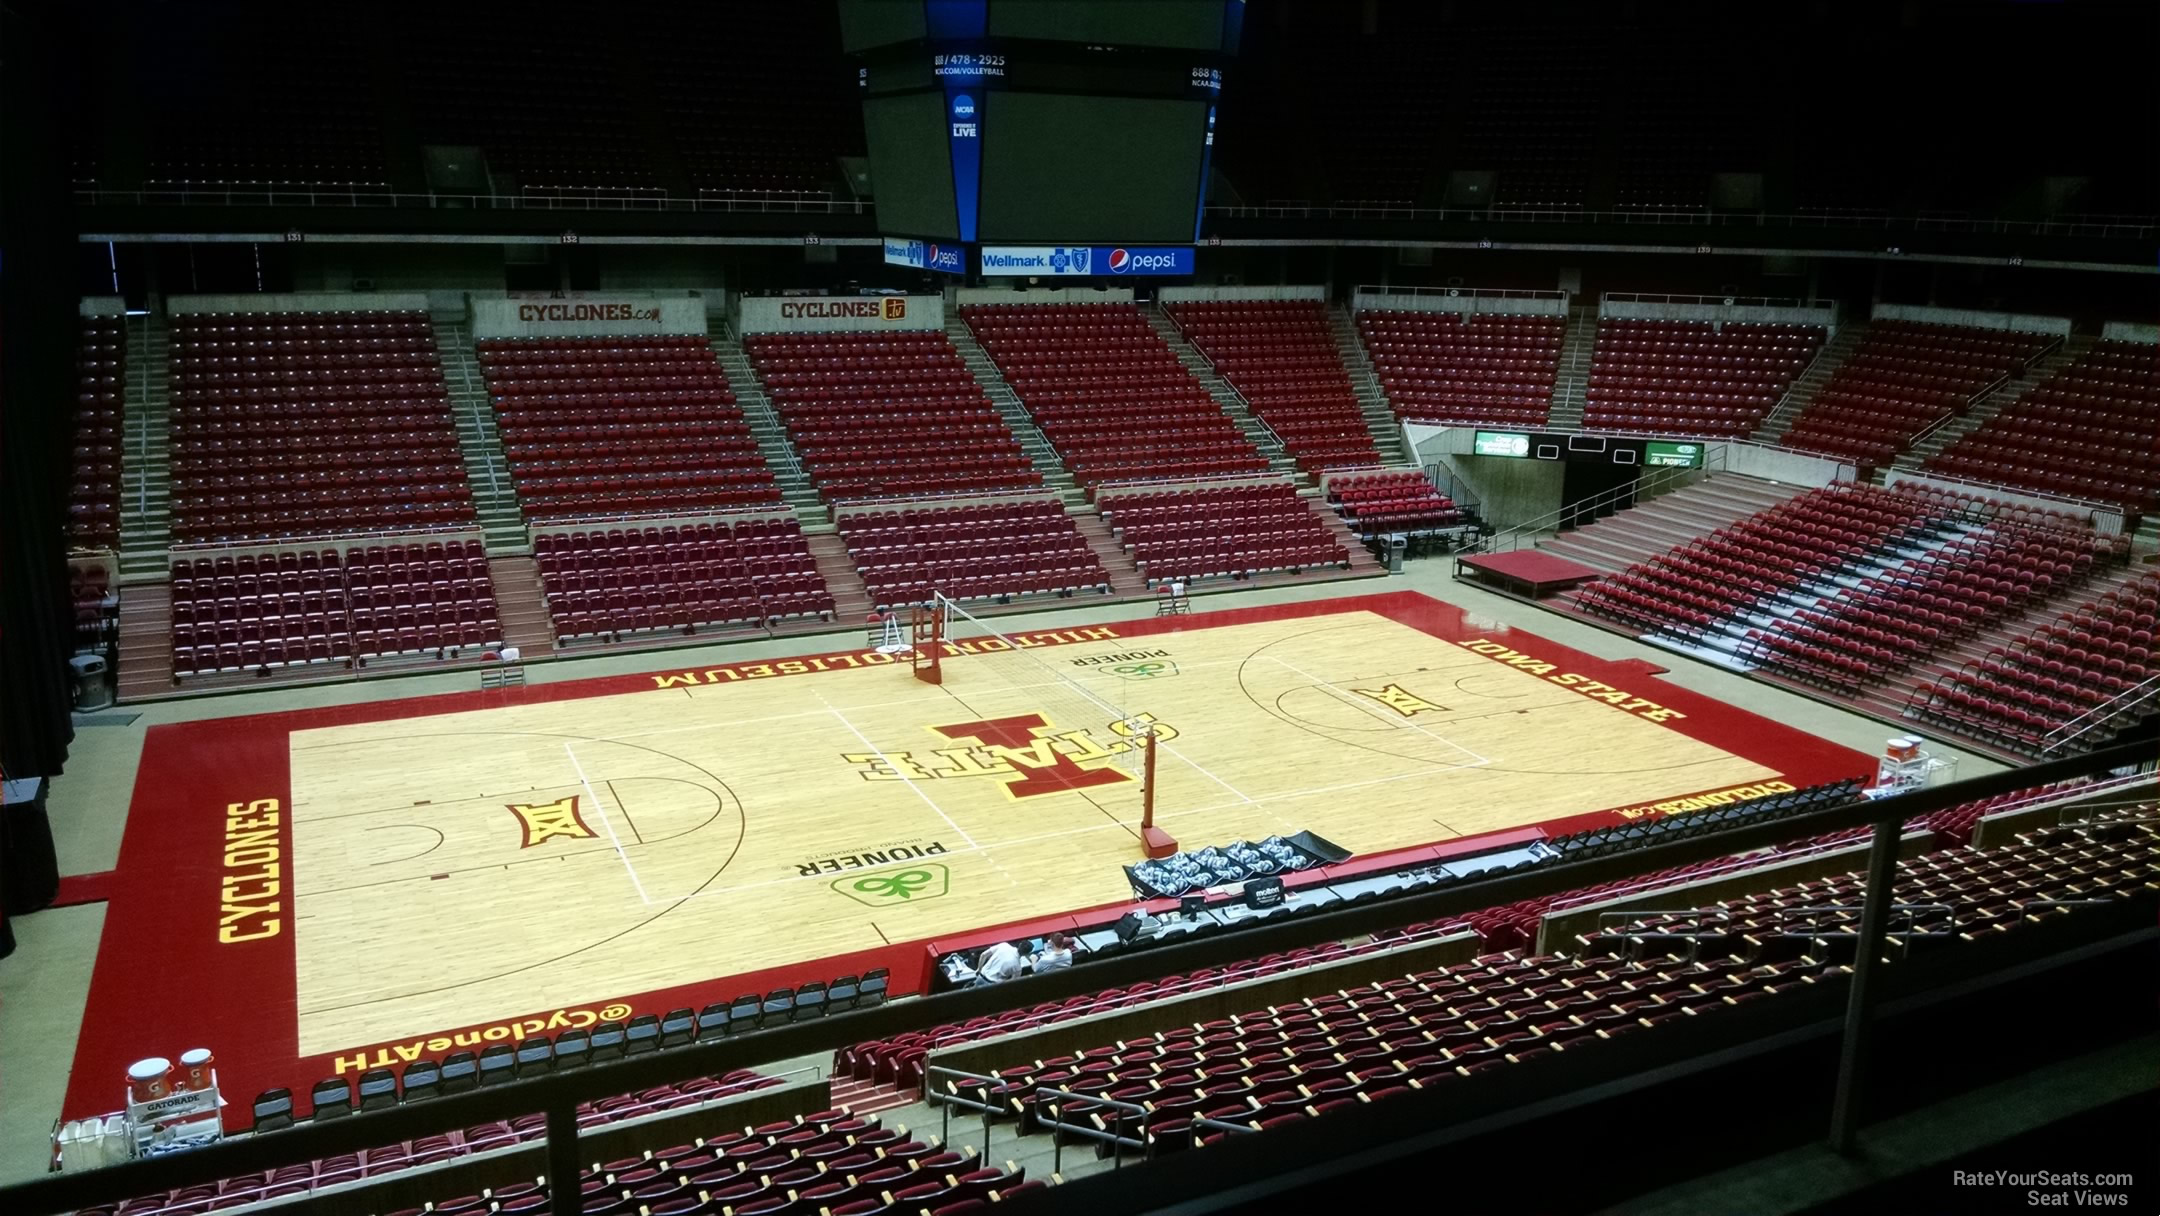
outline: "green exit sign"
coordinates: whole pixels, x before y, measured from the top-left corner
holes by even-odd
[[[1473,453],[1478,455],[1522,458],[1530,455],[1530,436],[1525,433],[1499,432],[1479,430],[1474,432],[1474,442]]]
[[[1694,468],[1701,467],[1704,461],[1704,445],[1697,443],[1658,441],[1646,441],[1644,448],[1644,462],[1645,466]]]

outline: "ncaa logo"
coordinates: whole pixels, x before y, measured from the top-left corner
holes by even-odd
[[[953,103],[953,108],[955,116],[972,116],[975,112],[975,106],[970,95],[960,94],[955,96]]]
[[[1120,247],[1111,249],[1108,260],[1108,268],[1113,273],[1125,273],[1131,269],[1131,256],[1125,248]]]

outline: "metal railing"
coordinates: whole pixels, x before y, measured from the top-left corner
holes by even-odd
[[[1062,1152],[1067,1134],[1111,1146],[1112,1170],[1121,1169],[1127,1147],[1138,1149],[1144,1161],[1151,1155],[1151,1147],[1145,1136],[1147,1108],[1142,1105],[1057,1088],[1039,1087],[1034,1091],[1037,1104],[1036,1122],[1052,1130],[1054,1171],[1062,1171]],[[1117,1112],[1113,1130],[1108,1132],[1078,1124],[1065,1122],[1062,1108],[1045,1103],[1044,1098],[1054,1098],[1105,1107]],[[1135,1136],[1125,1135],[1129,1125],[1133,1127]]]
[[[1639,501],[1648,492],[1659,492],[1724,469],[1724,457],[1722,445],[1706,442],[1704,465],[1699,468],[1664,468],[1525,521],[1519,522],[1465,547],[1461,553],[1515,552],[1521,548],[1526,538],[1533,543],[1546,533],[1559,531],[1563,525],[1572,526],[1577,522],[1590,520]]]
[[[2043,736],[2040,742],[2041,754],[2048,754],[2057,752],[2096,730],[2104,727],[2117,718],[2132,714],[2141,707],[2160,698],[2160,675],[2155,675],[2091,708]]]
[[[1653,225],[1728,228],[1800,228],[1895,232],[1899,231],[2149,239],[2160,232],[2160,217],[2069,217],[2045,220],[2014,220],[1924,215],[1902,216],[1881,212],[1837,211],[1798,213],[1726,212],[1703,209],[1601,210],[1507,206],[1464,208],[1430,208],[1410,206],[1278,203],[1208,206],[1205,215],[1217,219],[1382,220],[1398,222],[1468,222]]]
[[[1887,908],[1902,822],[1961,804],[2127,767],[2150,773],[2155,759],[2148,745],[2125,745],[2078,756],[1700,834],[1653,835],[1637,848],[1601,856],[1565,857],[1382,900],[1329,907],[1314,915],[1262,922],[1235,933],[1182,940],[1005,985],[949,992],[752,1031],[321,1122],[310,1121],[264,1135],[239,1135],[199,1149],[0,1186],[0,1212],[46,1213],[98,1206],[532,1114],[545,1116],[546,1174],[555,1179],[553,1211],[576,1216],[581,1195],[574,1181],[592,1159],[579,1127],[578,1104],[975,1018],[1414,923],[1449,920],[1461,914],[1762,847],[1786,840],[1875,824],[1865,905]],[[1393,1098],[1390,1111],[1351,1110],[1284,1129],[1264,1145],[1240,1136],[1229,1148],[1159,1157],[1144,1183],[1166,1201],[1196,1188],[1270,1180],[1306,1164],[1270,1147],[1341,1135],[1378,1149],[1405,1138],[1406,1120],[1424,1129],[1465,1130],[1485,1112],[1435,1106],[1454,1097],[1413,1093]],[[1879,993],[1882,915],[1864,915],[1849,984],[1831,1142],[1846,1151],[1866,1110],[1861,1089]],[[2074,961],[2124,941],[2111,922],[2107,938],[2065,945],[2049,956]],[[1634,1092],[1659,1080],[1658,1069],[1642,1065],[1611,1084]],[[1909,1000],[1953,988],[1963,977],[1924,977]],[[2136,931],[2150,940],[2148,915]]]
[[[443,192],[403,192],[352,185],[265,184],[252,186],[206,185],[149,186],[133,190],[78,187],[75,202],[85,206],[264,206],[385,209],[420,208],[503,210],[734,213],[777,213],[860,215],[874,212],[873,200],[840,198],[828,194],[780,195],[720,193],[674,196],[661,191],[537,191],[510,194]]]

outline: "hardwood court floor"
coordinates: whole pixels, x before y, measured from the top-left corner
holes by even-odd
[[[1483,626],[1449,604],[1403,593],[1020,636],[1024,650],[977,644],[963,624],[936,687],[872,652],[156,728],[144,760],[145,787],[217,748],[209,784],[225,792],[191,814],[195,839],[158,815],[132,815],[115,915],[124,919],[148,854],[135,835],[158,836],[167,874],[206,869],[217,878],[165,913],[225,1007],[244,1002],[268,1025],[263,1084],[305,1082],[272,1070],[272,1060],[359,1060],[366,1051],[588,1006],[648,1012],[732,996],[753,971],[809,980],[888,957],[918,975],[933,939],[1130,900],[1121,866],[1137,860],[1141,788],[1133,719],[1158,724],[1157,816],[1188,848],[1309,829],[1364,857],[1530,824],[1607,821],[1612,810],[1756,782],[1816,782],[1865,770],[1866,757],[1519,631]],[[92,995],[91,1024],[147,967],[124,937],[109,930]],[[106,1039],[85,1026],[85,1054]]]

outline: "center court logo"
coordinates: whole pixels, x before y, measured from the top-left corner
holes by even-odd
[[[928,727],[930,732],[953,745],[917,751],[893,749],[842,755],[868,781],[993,778],[1008,797],[1016,800],[1132,782],[1134,777],[1112,762],[1137,750],[1136,738],[1143,727],[1152,725],[1157,739],[1166,742],[1179,736],[1174,728],[1145,714],[1110,722],[1100,729],[1062,729],[1038,712],[996,719]]]
[[[879,907],[941,897],[949,892],[950,882],[949,868],[939,863],[926,863],[911,868],[843,877],[830,884],[832,890],[866,906]]]
[[[579,806],[579,795],[573,794],[555,802],[539,804],[509,804],[507,808],[517,817],[522,833],[521,849],[530,848],[556,837],[576,839],[594,838],[595,834],[582,818]]]

